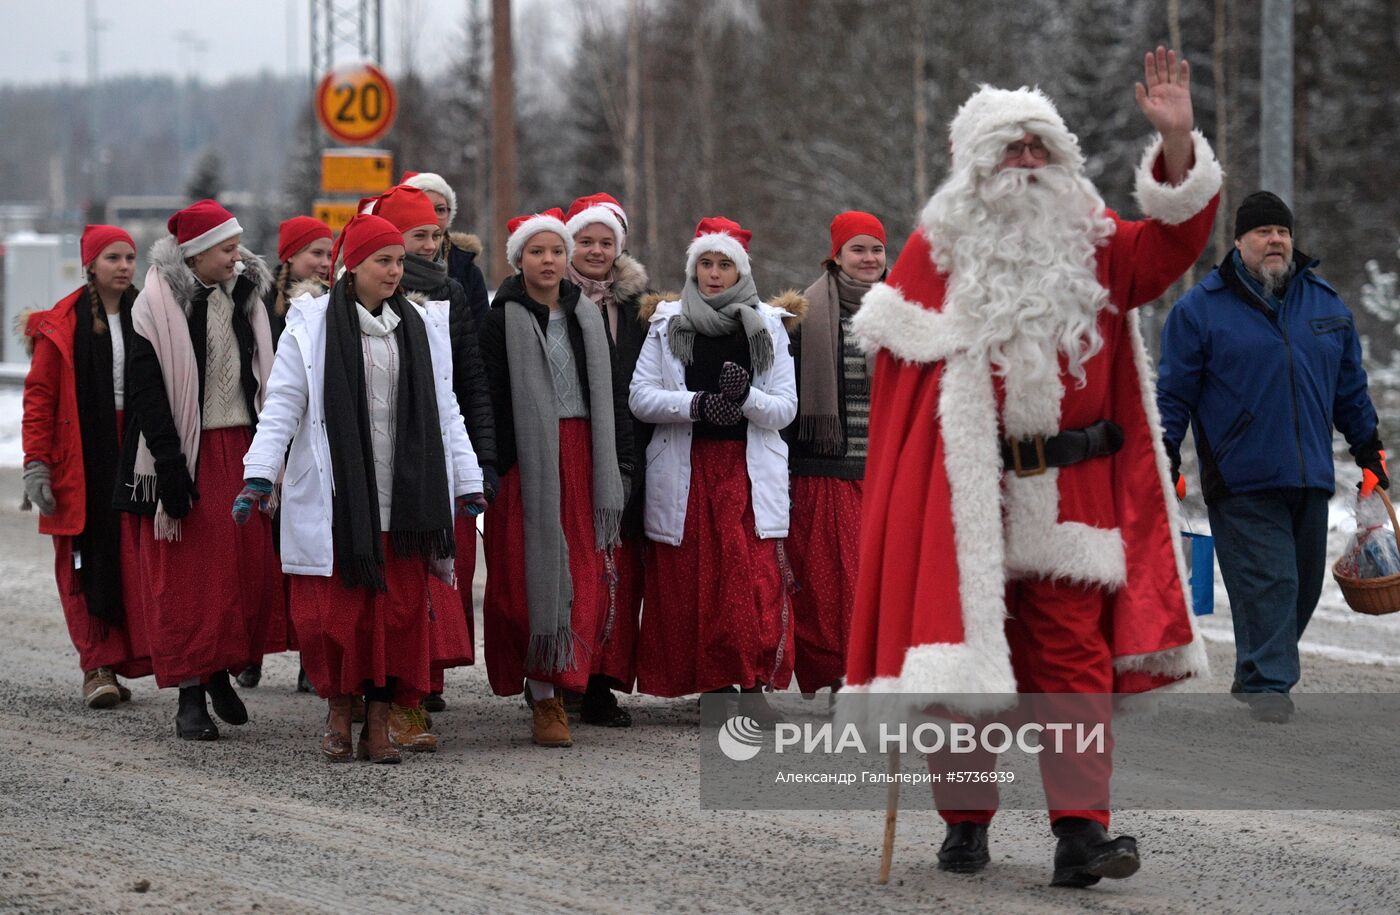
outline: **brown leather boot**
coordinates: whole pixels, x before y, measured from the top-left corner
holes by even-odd
[[[327,699],[328,713],[320,744],[321,752],[330,762],[347,762],[355,758],[351,732],[351,711],[354,698],[348,694]]]
[[[366,719],[361,731],[357,751],[357,758],[375,763],[388,764],[399,764],[402,758],[400,752],[391,742],[388,732],[388,721],[390,713],[390,702],[368,701],[366,705]]]
[[[106,667],[99,667],[84,673],[83,696],[85,704],[91,709],[107,709],[117,705],[121,700],[120,689],[112,670]]]
[[[401,750],[417,752],[434,752],[437,748],[437,737],[428,730],[425,711],[421,708],[410,708],[392,703],[388,721],[388,731],[391,742]]]
[[[536,745],[544,747],[570,747],[572,743],[566,712],[561,700],[556,696],[548,699],[536,700],[533,707],[533,741]]]
[[[365,701],[363,697],[359,695],[352,695],[352,723],[364,723],[366,719],[365,714]]]

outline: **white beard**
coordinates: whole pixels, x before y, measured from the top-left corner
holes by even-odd
[[[1068,372],[1082,385],[1085,377],[1083,365],[1103,347],[1097,321],[1100,310],[1111,307],[1106,289],[1097,281],[1095,248],[1112,234],[1115,224],[1105,215],[1103,201],[1087,178],[1056,164],[1034,169],[1005,169],[979,178],[971,169],[955,172],[936,193],[922,215],[938,267],[949,275],[945,309],[974,318],[978,325],[974,350],[987,355],[998,375],[1013,373],[1046,382],[1059,374],[1059,354],[1065,355]]]

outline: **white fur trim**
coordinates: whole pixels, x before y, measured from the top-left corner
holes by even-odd
[[[186,259],[209,249],[230,238],[242,234],[243,230],[236,218],[231,218],[215,226],[201,234],[179,245],[180,255]]]
[[[553,232],[561,237],[566,247],[566,259],[571,261],[574,250],[573,237],[564,222],[555,217],[542,214],[536,214],[525,221],[510,235],[507,244],[508,263],[519,270],[521,255],[526,244],[532,236],[541,232]]]
[[[1151,674],[1184,677],[1204,677],[1209,675],[1208,657],[1193,611],[1187,571],[1179,533],[1182,529],[1180,513],[1170,475],[1170,467],[1160,435],[1153,435],[1152,445],[1162,493],[1172,531],[1173,551],[1193,640],[1186,645],[1154,653],[1116,658],[1114,664],[1116,671],[1141,671]],[[1149,429],[1160,430],[1161,422],[1156,400],[1155,373],[1143,339],[1138,312],[1133,310],[1126,318]]]
[[[454,222],[458,211],[458,204],[455,192],[441,175],[434,173],[423,172],[416,175],[402,183],[426,191],[433,191],[444,197],[449,207],[449,225]]]
[[[698,257],[707,252],[714,252],[724,255],[734,262],[739,269],[740,275],[751,275],[751,267],[749,257],[739,240],[727,233],[708,233],[694,238],[687,249],[686,278],[694,276]]]
[[[877,283],[864,295],[860,309],[852,320],[852,330],[863,350],[869,354],[883,348],[904,362],[923,364],[938,362],[967,349],[974,335],[967,322],[944,312],[927,309],[904,298],[897,288],[886,283]]]
[[[1077,172],[1084,166],[1077,138],[1066,126],[1053,101],[1038,88],[1023,87],[1013,90],[1001,89],[984,84],[961,105],[950,126],[949,133],[954,169],[973,168],[981,159],[983,167],[992,167],[1001,160],[1005,139],[998,140],[995,148],[989,149],[985,146],[994,135],[1027,131],[1037,134],[1051,150],[1055,160]]]
[[[1191,169],[1179,185],[1170,185],[1159,182],[1152,176],[1153,167],[1162,150],[1162,139],[1159,135],[1152,140],[1144,151],[1137,170],[1134,196],[1145,216],[1169,225],[1177,225],[1187,221],[1201,211],[1220,190],[1223,180],[1223,171],[1208,142],[1198,129],[1192,133],[1195,160]]]
[[[600,224],[610,229],[614,233],[618,252],[626,248],[626,232],[614,209],[604,204],[598,204],[589,207],[579,213],[567,222],[567,227],[571,236],[575,235],[588,226],[594,224]]]

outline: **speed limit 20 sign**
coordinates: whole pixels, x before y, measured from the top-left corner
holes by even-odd
[[[336,67],[326,74],[317,87],[315,105],[320,124],[333,139],[346,144],[361,145],[373,143],[385,135],[391,127],[397,110],[397,97],[391,82],[379,68],[369,63],[354,63]]]

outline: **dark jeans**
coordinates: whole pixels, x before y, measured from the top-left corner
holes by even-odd
[[[1301,676],[1297,645],[1317,604],[1326,568],[1326,548],[1329,492],[1302,488],[1232,495],[1208,507],[1218,562],[1229,597],[1236,641],[1235,677],[1246,693],[1289,692]]]

